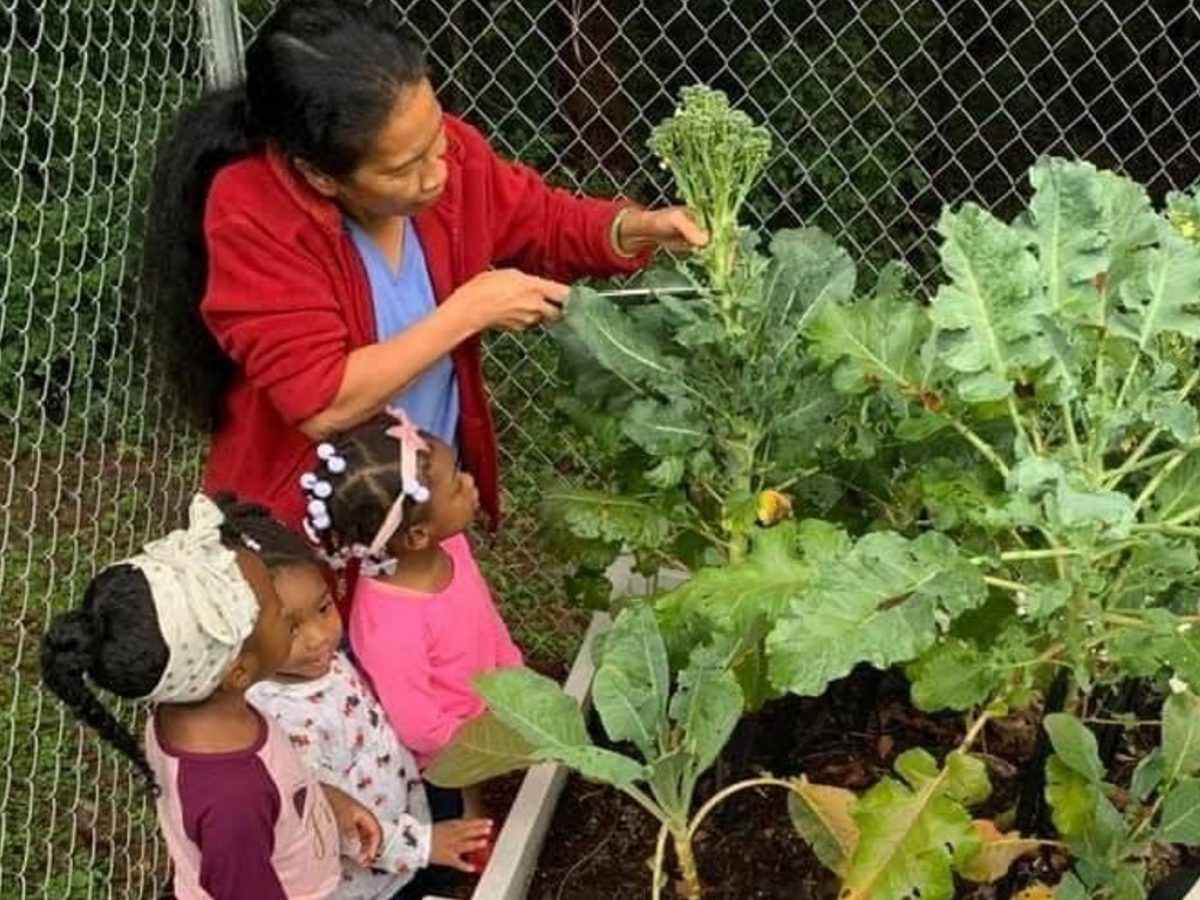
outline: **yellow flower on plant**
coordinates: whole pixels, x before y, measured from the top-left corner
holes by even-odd
[[[764,490],[757,496],[756,511],[757,522],[764,527],[772,526],[785,519],[791,517],[793,509],[791,498],[777,490]]]

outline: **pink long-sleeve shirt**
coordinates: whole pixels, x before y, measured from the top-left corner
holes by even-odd
[[[491,592],[478,568],[465,535],[458,535],[442,543],[453,563],[454,573],[449,585],[438,593],[425,593],[391,585],[373,578],[359,578],[355,589],[349,625],[351,647],[362,671],[366,674],[402,742],[411,749],[422,767],[450,741],[460,725],[484,711],[485,706],[471,684],[474,676],[497,668],[520,666],[523,659],[493,601]]]

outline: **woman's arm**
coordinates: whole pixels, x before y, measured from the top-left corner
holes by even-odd
[[[453,133],[462,143],[472,168],[478,167],[484,174],[490,226],[495,244],[495,260],[566,282],[583,277],[599,277],[632,273],[644,267],[658,247],[679,250],[702,245],[708,239],[682,209],[645,210],[622,200],[601,200],[550,187],[534,169],[499,157],[480,133],[467,124],[453,120]]]
[[[229,219],[208,231],[209,265],[208,290],[200,311],[219,344],[253,386],[264,391],[281,418],[315,439],[355,426],[381,411],[387,402],[468,337],[491,327],[520,328],[556,316],[567,287],[512,270],[485,272],[458,288],[433,314],[385,342],[352,349],[347,324],[328,277],[315,260],[251,222]]]
[[[518,330],[559,318],[568,287],[513,270],[497,270],[480,274],[456,290],[431,314],[387,341],[350,351],[339,390],[331,403],[298,426],[311,438],[318,439],[354,426],[381,411],[388,401],[468,337],[490,328]]]

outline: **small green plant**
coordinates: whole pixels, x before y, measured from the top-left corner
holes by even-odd
[[[1074,870],[1059,884],[1057,896],[1066,900],[1081,900],[1088,897],[1110,897],[1116,900],[1140,900],[1146,896],[1147,862],[1155,845],[1200,843],[1200,724],[1200,697],[1181,688],[1164,701],[1161,714],[1161,746],[1140,760],[1127,791],[1122,792],[1107,783],[1095,736],[1079,719],[1067,714],[1050,714],[1043,722],[1055,751],[1046,764],[1046,799],[1051,808],[1054,826],[1074,858]]]
[[[547,760],[563,764],[589,779],[606,783],[625,793],[661,824],[652,877],[652,898],[660,897],[667,841],[673,846],[685,899],[699,900],[703,893],[693,848],[693,838],[710,813],[730,796],[751,788],[776,787],[787,792],[796,827],[826,864],[845,876],[844,898],[897,897],[912,887],[924,887],[934,897],[940,884],[949,885],[953,867],[984,881],[1003,874],[981,836],[996,832],[990,821],[973,825],[966,808],[986,799],[991,790],[983,763],[965,751],[982,731],[985,715],[941,766],[924,750],[909,751],[898,758],[895,769],[903,780],[885,779],[860,800],[848,791],[798,780],[761,776],[726,786],[695,808],[697,786],[701,776],[713,765],[744,711],[744,698],[732,671],[745,644],[719,640],[694,650],[685,666],[673,674],[655,613],[647,606],[632,606],[619,615],[605,639],[591,697],[610,743],[629,749],[629,756],[592,743],[580,707],[554,682],[527,669],[500,670],[479,677],[476,684],[490,711],[468,724],[426,770],[426,777],[435,784],[456,788]],[[1010,860],[1037,843],[1013,843],[1009,837]]]

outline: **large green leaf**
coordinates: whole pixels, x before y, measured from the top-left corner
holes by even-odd
[[[815,577],[814,569],[800,554],[806,534],[811,535],[820,549],[833,546],[834,534],[845,534],[802,524],[787,523],[756,533],[750,554],[740,563],[699,570],[686,582],[662,597],[659,603],[660,613],[666,622],[680,622],[700,616],[717,631],[744,635],[760,617],[767,621],[774,621],[790,602],[812,585]]]
[[[531,746],[534,760],[561,762],[586,777],[619,786],[625,786],[648,777],[645,767],[622,755],[592,745],[579,705],[552,680],[525,668],[503,668],[477,676],[475,683],[491,714],[520,735]]]
[[[670,704],[671,717],[681,729],[680,743],[691,757],[689,776],[694,779],[713,764],[731,735],[743,711],[744,705],[742,692],[734,675],[725,665],[725,661],[709,648],[698,648],[692,655],[688,666],[680,673],[677,691]]]
[[[1059,834],[1068,839],[1075,839],[1086,833],[1096,820],[1098,805],[1102,798],[1097,784],[1068,765],[1057,754],[1047,758],[1045,797],[1051,809],[1053,823]]]
[[[629,786],[647,779],[650,773],[645,766],[627,757],[609,750],[593,746],[558,746],[541,748],[534,752],[540,760],[558,762],[572,769],[588,779],[612,785],[619,788]]]
[[[882,384],[911,397],[921,389],[923,378],[919,350],[928,338],[929,322],[925,310],[913,300],[885,295],[845,304],[827,304],[814,318],[808,329],[810,351],[822,365],[832,368],[832,380],[836,389],[844,393],[859,394]]]
[[[452,742],[433,759],[424,772],[424,776],[430,783],[449,788],[458,788],[477,784],[514,770],[528,767],[537,761],[532,746],[514,729],[507,725],[492,713],[488,712],[469,721],[458,730]]]
[[[768,639],[771,681],[780,689],[804,695],[819,695],[831,680],[844,676],[857,664],[865,661],[882,668],[911,660],[933,644],[939,632],[939,620],[946,624],[965,611],[983,604],[988,594],[980,572],[962,558],[954,544],[941,534],[927,533],[910,542],[895,533],[881,532],[864,536],[841,564],[823,566],[817,582],[782,615]]]
[[[1164,799],[1157,835],[1159,839],[1166,842],[1193,845],[1200,845],[1200,779],[1188,778],[1176,785]]]
[[[959,210],[943,212],[937,229],[942,237],[941,260],[949,282],[939,288],[930,309],[931,322],[939,329],[940,356],[948,367],[960,374],[957,384],[959,395],[973,403],[1009,397],[1013,381],[1027,368],[1043,365],[1049,358],[1049,348],[1040,319],[1046,311],[1038,262],[1028,248],[1022,235],[977,206],[968,203]]]
[[[807,317],[817,313],[825,304],[843,302],[853,295],[856,277],[855,266],[848,253],[836,243],[830,235],[816,228],[779,230],[773,237],[770,246],[772,265],[768,280],[771,311],[766,320],[773,330],[772,340],[784,347],[792,346]]]
[[[853,814],[860,836],[839,895],[840,900],[898,900],[919,895],[924,900],[947,900],[954,896],[953,867],[975,856],[981,842],[964,807],[948,796],[946,778],[939,774],[930,779],[922,764],[908,785],[887,776],[867,792],[854,807]]]
[[[1120,285],[1117,292],[1118,311],[1110,317],[1109,326],[1113,333],[1133,340],[1141,352],[1150,352],[1155,339],[1166,333],[1180,334],[1192,340],[1200,337],[1200,249],[1180,236],[1163,222],[1159,231],[1159,246],[1146,250],[1144,264]]]
[[[957,639],[950,639],[932,648],[906,669],[911,682],[913,702],[919,709],[930,712],[945,710],[967,710],[986,701],[996,689],[998,680],[988,664],[988,657],[973,644]]]
[[[548,521],[561,524],[577,537],[592,540],[600,540],[640,547],[659,547],[667,541],[671,530],[671,519],[661,502],[649,501],[591,490],[560,485],[547,489],[542,496],[543,507]]]
[[[638,328],[636,321],[610,300],[585,287],[574,287],[567,302],[564,321],[574,337],[585,346],[599,363],[614,374],[631,383],[658,388],[668,393],[679,393],[682,363],[663,352],[654,336]]]
[[[605,637],[603,660],[596,673],[593,688],[593,702],[610,739],[614,741],[632,741],[648,760],[657,755],[655,745],[665,739],[667,706],[670,690],[670,676],[666,649],[653,610],[642,604],[622,611]]]
[[[1049,310],[1092,321],[1103,320],[1102,299],[1095,277],[1109,268],[1108,237],[1103,228],[1104,182],[1092,164],[1051,158],[1041,160],[1031,169],[1030,178],[1034,191],[1029,204],[1030,221],[1037,240],[1038,255]]]
[[[1169,782],[1200,773],[1200,697],[1189,691],[1172,694],[1164,703],[1162,713],[1162,742],[1161,749],[1164,761],[1164,777]]]
[[[519,733],[535,750],[551,750],[564,747],[582,747],[592,745],[581,711],[576,701],[566,694],[556,682],[527,668],[514,667],[497,669],[477,676],[475,683],[480,695],[494,716]]]
[[[709,439],[704,423],[693,404],[681,400],[669,403],[643,399],[633,402],[622,417],[622,430],[627,437],[651,454],[658,456],[683,455],[706,446]]]

